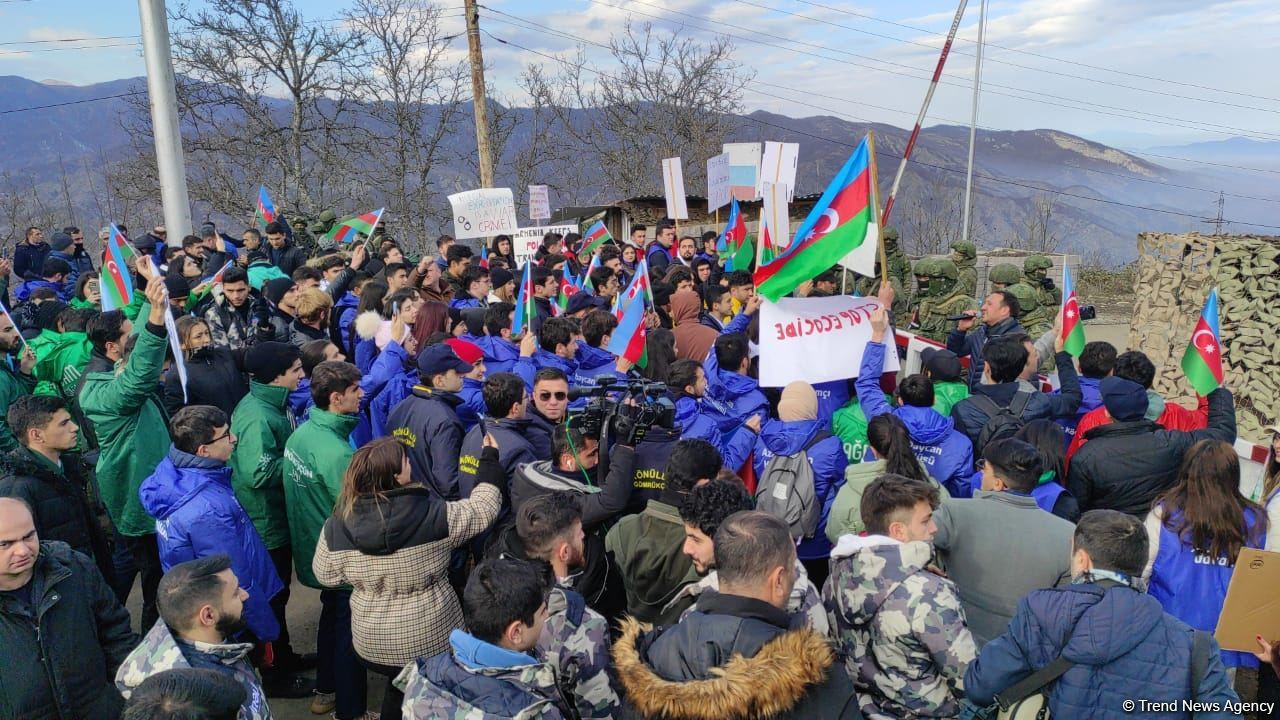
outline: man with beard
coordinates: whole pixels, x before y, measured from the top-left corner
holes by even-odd
[[[536,497],[523,505],[517,518],[516,529],[528,559],[543,561],[549,565],[555,580],[547,599],[548,619],[536,647],[540,659],[554,665],[563,677],[577,677],[572,692],[572,699],[581,718],[605,718],[614,716],[620,709],[620,701],[609,677],[609,625],[605,618],[587,606],[583,597],[572,589],[572,580],[585,566],[585,540],[580,502],[575,495],[565,492],[553,492]]]
[[[685,605],[691,597],[695,601],[706,590],[720,591],[715,564],[715,534],[723,522],[736,513],[753,510],[753,501],[741,483],[734,480],[715,479],[693,488],[680,510],[680,515],[685,527],[683,553],[691,558],[695,571],[702,577],[697,583],[684,586],[669,606]],[[828,636],[829,625],[818,588],[809,580],[803,565],[797,562],[795,566],[795,581],[786,609],[788,613],[803,617],[806,624],[821,636]],[[695,609],[690,605],[684,611],[681,620]]]
[[[8,362],[0,363],[0,413],[7,413],[8,409],[18,398],[31,393],[37,384],[33,372],[37,358],[23,340],[19,328],[15,325],[11,316],[7,312],[0,315],[0,352]],[[10,428],[6,418],[0,415],[0,452],[10,452],[18,448],[19,444]]]
[[[232,562],[229,556],[220,554],[183,562],[172,567],[161,580],[158,591],[160,619],[125,660],[116,675],[116,686],[126,699],[147,678],[168,670],[184,668],[200,668],[213,670],[235,679],[246,690],[246,698],[239,717],[243,720],[261,720],[270,716],[266,698],[258,675],[248,659],[253,643],[237,643],[233,639],[246,625],[243,615],[244,603],[249,597],[231,568]]]
[[[678,258],[679,263],[687,267],[692,267],[692,263],[697,253],[697,243],[696,239],[690,236],[684,236],[679,239],[678,250]]]

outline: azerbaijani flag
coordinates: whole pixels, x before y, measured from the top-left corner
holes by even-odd
[[[587,231],[583,241],[582,248],[579,253],[580,256],[585,254],[592,253],[606,242],[611,241],[613,238],[602,221],[598,221],[587,229]]]
[[[1189,344],[1181,360],[1181,368],[1197,393],[1203,396],[1220,387],[1224,379],[1224,374],[1218,312],[1218,295],[1216,287],[1210,292],[1194,330]]]
[[[571,277],[567,274],[562,275],[559,285],[559,292],[556,305],[562,310],[567,309],[569,298],[578,292],[579,288]]]
[[[618,326],[614,331],[608,344],[605,349],[613,354],[626,359],[641,369],[647,365],[647,350],[646,343],[647,337],[645,321],[645,300],[637,294],[632,296],[622,309]]]
[[[276,211],[265,185],[260,185],[257,201],[255,216],[259,230],[265,232],[266,225],[276,220]]]
[[[579,285],[580,289],[590,295],[597,295],[589,277],[591,273],[600,266],[599,254],[593,256],[590,264],[585,267],[579,280]]]
[[[126,264],[126,259],[134,254],[125,237],[113,223],[109,228],[109,234],[103,254],[102,265],[100,272],[101,302],[103,311],[119,310],[129,305],[133,301],[134,289],[131,276]]]
[[[616,318],[621,321],[624,316],[627,307],[633,299],[642,295],[652,304],[652,292],[649,279],[647,264],[642,257],[637,266],[637,271],[635,276],[628,285],[626,289],[615,297],[613,309]]]
[[[483,268],[488,269],[489,265],[488,261],[489,249],[487,245],[483,245],[479,261],[479,266]]]
[[[511,331],[513,336],[521,333],[527,324],[531,327],[535,312],[533,286],[531,272],[532,262],[526,262],[519,287],[515,312]]]
[[[772,234],[765,219],[765,215],[762,212],[760,222],[759,243],[757,261],[757,268],[762,267],[772,262],[775,258],[777,253],[776,244],[772,238]]]
[[[878,233],[875,206],[871,199],[874,189],[868,141],[865,137],[832,181],[797,232],[793,241],[772,263],[756,269],[754,277],[758,292],[770,300],[775,301],[793,291],[800,283],[809,280],[831,267],[865,242],[875,242]]]
[[[328,241],[345,244],[352,242],[357,233],[363,234],[367,237],[371,237],[378,222],[386,208],[381,209],[345,219],[330,230],[324,237]]]
[[[1079,305],[1073,281],[1070,274],[1069,267],[1064,264],[1063,269],[1063,301],[1061,310],[1062,314],[1062,334],[1064,350],[1075,357],[1079,357],[1082,353],[1086,343],[1084,328],[1079,316]]]
[[[725,227],[717,241],[717,252],[721,255],[726,257],[726,270],[731,271],[749,266],[749,260],[745,263],[740,262],[742,248],[747,240],[747,229],[736,198],[731,201],[730,209]]]
[[[228,260],[225,264],[212,275],[207,281],[211,284],[218,284],[222,282],[224,273],[234,264],[234,261]]]

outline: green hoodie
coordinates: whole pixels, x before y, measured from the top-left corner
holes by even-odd
[[[83,371],[88,364],[92,354],[92,346],[85,332],[72,332],[60,333],[46,329],[28,343],[38,359],[33,372],[38,382],[35,393],[66,398],[71,397]]]
[[[298,428],[284,445],[283,478],[289,532],[295,569],[299,580],[308,587],[323,588],[315,576],[312,566],[315,549],[324,524],[332,513],[341,490],[344,475],[354,451],[348,438],[358,423],[358,416],[337,414],[315,407],[310,412],[308,421]]]
[[[969,397],[970,393],[966,383],[959,381],[952,381],[948,382],[939,382],[934,384],[935,401],[932,408],[945,417],[950,417],[952,408],[961,400]]]
[[[139,332],[135,347],[119,375],[112,369],[86,372],[79,397],[81,410],[92,423],[100,446],[100,454],[96,467],[101,496],[110,516],[121,534],[134,537],[155,533],[155,521],[142,507],[138,493],[141,482],[152,473],[167,453],[171,442],[165,412],[158,396],[159,380],[168,344],[167,336],[144,329]]]
[[[30,375],[23,374],[19,371],[16,359],[6,355],[0,362],[0,408],[7,409],[19,396],[31,394],[35,386],[35,379]],[[7,453],[16,449],[19,445],[8,424],[7,418],[0,416],[0,453]]]
[[[283,458],[286,442],[295,429],[287,410],[288,389],[251,381],[248,394],[237,405],[230,419],[230,429],[238,441],[229,462],[233,472],[232,482],[236,497],[252,521],[267,548],[273,550],[290,545],[290,541],[283,483]]]
[[[855,397],[833,414],[833,433],[842,440],[843,448],[850,463],[860,463],[868,446],[867,435],[869,422],[862,411],[859,400]],[[893,405],[892,396],[886,395],[886,401]]]

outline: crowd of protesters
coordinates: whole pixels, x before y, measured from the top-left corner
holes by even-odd
[[[758,381],[760,299],[749,271],[725,271],[715,236],[679,237],[675,224],[636,227],[586,257],[581,235],[546,235],[531,263],[531,310],[515,328],[522,268],[510,237],[499,236],[479,251],[443,235],[432,253],[414,258],[382,225],[344,247],[325,247],[324,233],[338,220],[330,212],[316,232],[275,221],[234,238],[207,223],[196,234],[170,239],[163,226],[130,238],[131,303],[106,311],[104,287],[75,227],[45,236],[32,227],[0,270],[0,718],[271,718],[272,698],[310,698],[310,712],[340,718],[994,718],[998,703],[1041,692],[1054,717],[1126,717],[1130,701],[1174,703],[1162,717],[1234,717],[1279,696],[1280,643],[1259,636],[1256,653],[1221,650],[1213,637],[1237,554],[1280,545],[1280,460],[1269,458],[1257,497],[1245,497],[1236,441],[1233,400],[1224,387],[1184,409],[1152,391],[1154,365],[1142,352],[1089,342],[1078,359],[1065,352],[1058,328],[1032,338],[1014,292],[996,289],[925,356],[920,374],[881,373],[895,327],[913,309],[883,283],[857,377],[845,382],[762,387]],[[647,269],[652,294],[643,364],[615,356],[613,299]],[[300,641],[287,622],[298,592],[320,595],[316,637]],[[602,428],[588,419],[612,398],[617,404],[652,403],[657,415],[616,412]],[[839,292],[834,272],[803,284],[796,296]],[[590,287],[559,303],[564,277],[585,278]],[[1049,392],[1037,380],[1042,367],[1055,367],[1061,389]],[[625,403],[603,381],[643,388]],[[380,708],[369,703],[369,673],[384,686]]]

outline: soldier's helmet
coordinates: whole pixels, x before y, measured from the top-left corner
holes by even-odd
[[[974,243],[966,241],[956,241],[950,245],[950,249],[952,250],[967,260],[972,260],[976,258],[976,247]]]
[[[892,226],[885,226],[881,235],[882,239],[887,243],[896,244],[899,239],[899,232]]]
[[[988,280],[993,285],[998,284],[1006,287],[1020,281],[1021,274],[1016,265],[1005,263],[995,265],[991,268],[988,274]]]
[[[927,256],[916,261],[913,269],[913,273],[917,279],[917,286],[921,295],[931,295],[930,280],[932,273],[932,267],[936,260]]]
[[[1016,283],[1004,288],[1018,299],[1022,317],[1028,313],[1037,310],[1039,306],[1038,296],[1035,290],[1030,286],[1023,283]]]
[[[329,223],[336,222],[337,216],[333,210],[323,210],[316,219],[322,223]]]
[[[935,295],[941,296],[947,294],[955,286],[958,276],[958,269],[953,261],[943,258],[934,260],[930,267],[930,285]]]
[[[1037,254],[1029,256],[1024,260],[1024,270],[1029,276],[1039,272],[1047,271],[1053,264],[1051,260],[1045,256]]]

